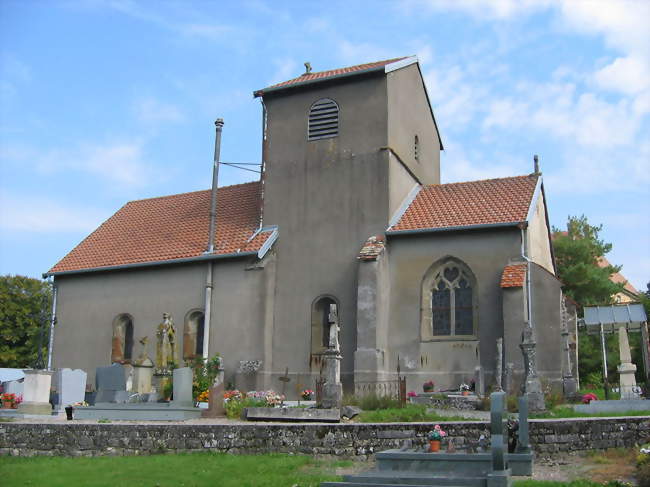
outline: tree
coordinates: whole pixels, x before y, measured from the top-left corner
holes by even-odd
[[[33,366],[44,367],[43,363],[46,352],[47,336],[45,329],[49,320],[52,297],[51,283],[22,276],[0,276],[0,367],[23,368]],[[39,342],[42,349],[39,357]],[[37,364],[40,357],[41,363]]]
[[[581,306],[602,305],[611,304],[614,295],[623,289],[623,284],[618,284],[611,281],[610,276],[622,268],[610,265],[603,267],[598,266],[598,260],[611,250],[612,245],[599,239],[599,233],[603,226],[591,226],[584,215],[580,217],[569,217],[567,226],[568,232],[562,232],[555,228],[553,230],[554,234],[553,245],[557,265],[558,277],[563,283],[563,292]]]

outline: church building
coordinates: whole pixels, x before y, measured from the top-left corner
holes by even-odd
[[[409,390],[421,391],[423,382],[433,379],[437,389],[454,389],[480,374],[490,387],[508,375],[510,385],[521,383],[525,368],[520,345],[525,324],[531,325],[536,340],[537,372],[544,382],[561,390],[563,380],[574,368],[567,344],[561,285],[555,274],[544,188],[540,171],[521,176],[446,184],[440,183],[442,141],[416,56],[306,74],[254,92],[263,109],[262,173],[259,181],[217,188],[215,244],[210,250],[211,190],[206,190],[128,202],[47,272],[56,285],[56,316],[53,351],[53,367],[83,368],[92,375],[96,367],[116,362],[130,364],[139,352],[136,340],[146,335],[152,343],[163,313],[169,313],[176,326],[180,360],[219,353],[224,357],[226,381],[247,389],[279,389],[286,370],[293,386],[312,387],[321,370],[323,353],[327,346],[329,304],[336,304],[340,321],[341,381],[349,393],[359,384],[394,379],[398,365]],[[287,396],[297,395],[291,386]]]

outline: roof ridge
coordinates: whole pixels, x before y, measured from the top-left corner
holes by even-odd
[[[186,192],[167,195],[157,196],[146,198],[137,199],[128,201],[123,207],[131,203],[154,200],[159,199],[169,198],[198,193],[212,191],[209,187],[208,189],[198,190]],[[218,187],[218,189],[227,189],[253,184],[259,184],[261,181],[249,181],[251,182],[242,183],[231,185]]]
[[[304,73],[301,75],[292,79],[296,79],[306,75],[312,75],[324,73],[332,71],[342,70],[349,69],[357,68],[362,66],[383,63],[387,64],[399,61],[413,56],[401,56],[403,57],[392,58],[367,62],[353,65],[333,68],[320,71],[313,71],[308,73]]]
[[[425,188],[434,187],[446,186],[459,185],[464,185],[485,182],[499,181],[519,179],[530,178],[538,178],[540,175],[532,173],[527,175],[512,176],[497,178],[491,178],[475,180],[470,181],[452,182],[448,183],[436,184],[424,185]]]

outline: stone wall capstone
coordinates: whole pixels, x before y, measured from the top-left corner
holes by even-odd
[[[280,452],[365,458],[379,451],[400,447],[405,439],[411,439],[414,447],[425,446],[427,433],[434,427],[431,423],[305,424],[219,424],[207,425],[185,424],[74,424],[0,423],[0,455],[31,456],[37,455],[62,456],[144,455],[160,453],[209,451],[239,454]],[[586,418],[554,420],[530,420],[530,436],[532,447],[538,454],[551,455],[563,452],[621,447],[630,447],[650,441],[650,417]],[[442,426],[458,448],[477,441],[481,434],[489,438],[489,424],[484,422],[443,422]]]

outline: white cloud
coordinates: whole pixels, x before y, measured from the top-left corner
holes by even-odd
[[[44,174],[53,174],[68,171],[74,171],[89,174],[101,178],[103,182],[108,183],[120,188],[127,188],[145,186],[160,179],[152,165],[145,161],[143,153],[143,143],[136,141],[120,141],[115,143],[101,144],[81,144],[74,148],[68,149],[53,149],[46,152],[23,148],[23,157],[27,160],[34,161],[38,171]],[[32,154],[28,159],[25,154]]]
[[[304,68],[299,70],[298,63],[293,59],[289,58],[273,59],[273,63],[276,67],[276,69],[269,81],[269,85],[275,84],[284,81],[297,77],[304,73]],[[316,72],[319,69],[315,69]]]
[[[179,108],[171,104],[167,104],[150,97],[139,100],[134,105],[134,111],[136,116],[141,122],[148,123],[177,122],[185,121],[185,117]]]
[[[649,89],[650,83],[650,64],[638,57],[631,56],[618,58],[615,61],[601,69],[594,74],[595,82],[602,88],[613,91],[621,92],[629,95],[633,95]]]
[[[0,227],[5,231],[38,232],[89,232],[98,226],[102,221],[108,217],[108,212],[98,209],[85,206],[79,207],[69,207],[55,200],[34,195],[23,195],[19,196],[3,193],[0,197]]]

